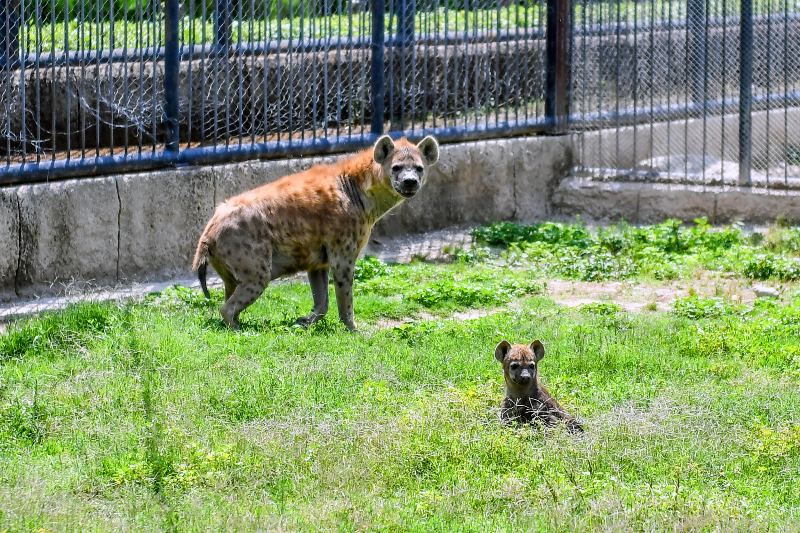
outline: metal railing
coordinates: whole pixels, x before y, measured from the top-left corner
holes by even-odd
[[[390,0],[373,0],[369,6],[350,0],[165,0],[162,5],[151,0],[6,0],[0,30],[0,184],[5,184],[189,165],[345,151],[371,144],[384,132],[416,138],[432,133],[444,142],[527,133],[565,131],[568,100],[568,0]]]
[[[442,142],[536,133],[576,133],[577,173],[635,179],[654,175],[658,162],[672,169],[681,156],[688,176],[691,155],[737,161],[738,183],[750,183],[750,170],[770,166],[778,152],[785,154],[783,182],[789,183],[796,130],[794,109],[800,106],[800,9],[797,0],[673,0],[372,0],[368,6],[363,0],[0,0],[0,185],[189,165],[340,152],[368,145],[385,132],[417,138],[434,133]],[[702,121],[700,146],[694,139],[697,120]]]
[[[796,0],[645,0],[629,3],[599,4],[583,0],[576,0],[574,39],[572,45],[572,102],[570,124],[577,132],[575,174],[597,179],[664,181],[704,185],[762,185],[786,188],[800,186],[800,3]]]

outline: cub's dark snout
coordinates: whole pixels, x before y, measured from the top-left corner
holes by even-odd
[[[521,384],[527,384],[531,381],[532,377],[532,376],[531,372],[527,369],[523,369],[520,373],[517,379],[517,381]]]

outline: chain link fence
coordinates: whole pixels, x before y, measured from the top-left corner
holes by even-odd
[[[797,0],[764,0],[749,4],[728,0],[645,1],[603,5],[581,0],[575,7],[575,29],[573,47],[571,124],[578,130],[576,174],[598,179],[682,182],[693,184],[764,185],[772,187],[795,187],[800,179],[800,6]]]
[[[0,184],[244,159],[342,151],[370,144],[384,131],[416,138],[433,133],[445,141],[536,133],[574,133],[577,165],[573,172],[594,179],[639,179],[712,183],[752,181],[787,186],[800,174],[800,0],[674,0],[0,0]],[[749,31],[751,46],[740,46],[742,32]]]
[[[545,130],[546,3],[538,0],[393,0],[237,0],[27,0],[0,0],[0,118],[0,184],[188,164],[338,151],[370,144],[384,131],[418,137],[432,133],[452,140]]]

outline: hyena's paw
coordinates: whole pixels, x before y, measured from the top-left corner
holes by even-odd
[[[239,329],[239,321],[237,316],[229,310],[227,310],[224,306],[219,310],[225,323],[230,329],[235,331]]]
[[[307,328],[311,326],[320,320],[324,317],[324,315],[312,312],[306,315],[299,317],[295,320],[295,324]]]

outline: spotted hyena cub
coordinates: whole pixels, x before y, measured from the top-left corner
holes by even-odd
[[[351,330],[355,330],[353,303],[354,266],[360,252],[367,243],[372,227],[382,216],[405,199],[413,197],[425,183],[429,167],[438,161],[439,149],[435,138],[427,137],[415,145],[403,138],[396,142],[384,135],[371,148],[335,164],[316,166],[304,172],[283,178],[230,199],[219,205],[200,238],[193,264],[207,298],[206,277],[207,265],[211,264],[223,280],[226,300],[219,311],[230,328],[238,328],[239,314],[257,300],[271,280],[306,270],[313,295],[314,305],[312,313],[296,319],[299,324],[309,326],[323,317],[328,311],[329,271],[333,276],[340,320]]]
[[[538,372],[538,364],[545,354],[545,349],[541,340],[535,340],[529,345],[511,345],[507,340],[503,340],[495,348],[495,358],[503,364],[506,395],[501,406],[501,419],[506,423],[515,421],[525,423],[539,422],[549,426],[555,425],[561,420],[565,421],[569,431],[582,431],[581,424],[558,403],[540,383]]]

